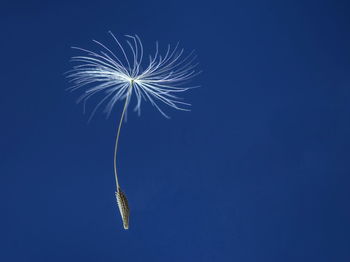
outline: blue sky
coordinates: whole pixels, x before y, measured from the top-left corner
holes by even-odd
[[[1,46],[0,145],[0,193],[1,205],[0,228],[0,261],[241,261],[350,261],[350,225],[349,194],[350,152],[350,65],[349,2],[341,1],[99,1],[4,1],[0,11]],[[94,48],[93,39],[112,45],[109,29],[120,38],[125,34],[139,34],[147,50],[152,50],[157,39],[161,45],[180,43],[188,51],[195,49],[203,73],[192,82],[202,86],[183,95],[193,105],[190,113],[168,109],[171,120],[164,119],[150,104],[144,104],[141,118],[131,113],[122,131],[120,143],[119,170],[122,185],[127,194],[131,208],[130,229],[123,231],[114,195],[113,150],[116,125],[121,113],[121,105],[117,106],[108,120],[100,113],[88,124],[88,115],[82,114],[82,106],[74,104],[79,94],[65,92],[69,84],[62,74],[71,68],[70,57],[76,54],[71,46]]]

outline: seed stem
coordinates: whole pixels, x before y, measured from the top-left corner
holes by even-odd
[[[128,103],[129,103],[131,93],[133,86],[133,80],[131,80],[130,86],[128,89],[127,97],[125,98],[125,102],[123,110],[121,116],[118,128],[115,142],[114,155],[114,171],[116,183],[117,193],[120,189],[117,172],[116,161],[117,154],[118,144],[120,133],[121,128],[124,117]]]

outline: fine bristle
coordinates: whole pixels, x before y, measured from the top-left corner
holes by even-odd
[[[116,197],[120,213],[122,218],[124,229],[128,229],[129,227],[129,218],[130,212],[128,202],[125,193],[120,190],[120,187],[116,193]]]

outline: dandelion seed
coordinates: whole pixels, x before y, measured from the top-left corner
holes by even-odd
[[[104,113],[109,117],[113,109],[118,101],[124,101],[124,105],[117,131],[114,152],[114,170],[116,185],[116,196],[119,209],[125,230],[129,228],[129,208],[127,199],[125,195],[121,190],[118,178],[116,160],[120,131],[124,118],[126,118],[129,105],[134,93],[136,100],[136,104],[133,110],[141,114],[141,101],[149,101],[163,116],[168,117],[161,107],[161,103],[178,110],[189,111],[190,104],[184,102],[178,96],[178,94],[196,86],[185,86],[190,79],[199,74],[196,70],[197,64],[194,62],[196,57],[192,52],[185,56],[183,49],[179,49],[178,44],[174,47],[168,45],[164,55],[162,56],[157,42],[154,55],[149,55],[145,63],[144,51],[142,43],[140,39],[137,35],[134,36],[126,35],[126,49],[111,32],[109,32],[115,43],[115,48],[109,48],[103,44],[94,40],[94,42],[102,49],[97,52],[75,47],[73,48],[82,51],[84,55],[72,57],[72,61],[77,63],[69,73],[68,76],[73,85],[70,89],[73,91],[78,90],[84,87],[86,89],[77,101],[83,103],[84,113],[87,101],[92,97],[99,94],[103,97],[94,108],[90,116],[89,121],[103,104],[104,106]]]
[[[130,213],[127,199],[125,194],[120,190],[122,189],[118,188],[116,193],[116,197],[120,213],[122,218],[123,224],[124,229],[128,229],[129,225],[129,217]]]

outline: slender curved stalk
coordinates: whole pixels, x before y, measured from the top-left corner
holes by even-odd
[[[132,80],[129,88],[128,91],[127,97],[126,97],[124,106],[120,120],[118,128],[115,142],[114,157],[114,169],[116,184],[117,191],[119,191],[120,188],[118,178],[117,172],[116,161],[117,154],[118,144],[120,133],[121,128],[124,117],[128,103],[130,98],[131,92],[131,90],[133,86],[133,80]]]
[[[133,80],[131,80],[130,86],[127,92],[128,92],[126,97],[124,106],[120,120],[117,132],[115,144],[114,155],[114,170],[116,183],[116,187],[117,189],[115,194],[116,196],[118,206],[123,223],[124,230],[129,228],[129,218],[130,212],[128,202],[125,194],[121,189],[119,185],[117,173],[116,162],[117,151],[120,132],[127,106],[129,102],[133,86]]]

